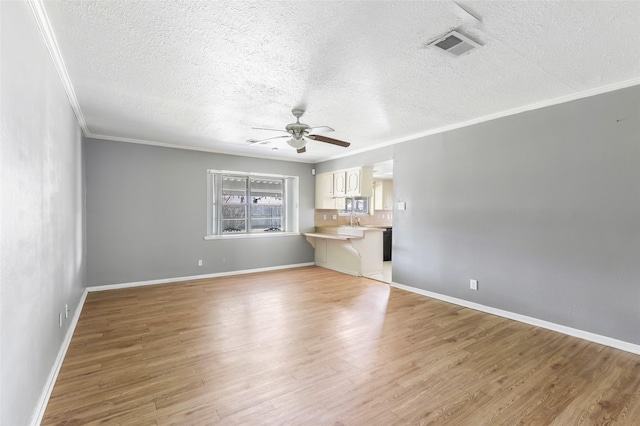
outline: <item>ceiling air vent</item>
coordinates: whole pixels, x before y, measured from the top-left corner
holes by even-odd
[[[437,49],[442,50],[452,55],[457,57],[481,46],[481,45],[456,31],[452,31],[427,44]]]

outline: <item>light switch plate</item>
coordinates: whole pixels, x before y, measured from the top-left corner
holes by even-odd
[[[406,202],[399,202],[398,205],[398,210],[406,210]]]

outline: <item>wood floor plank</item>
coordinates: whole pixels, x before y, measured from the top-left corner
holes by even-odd
[[[640,425],[640,356],[389,287],[383,283],[314,267],[89,293],[43,419],[42,425],[104,424],[287,425],[439,424],[470,425],[524,424],[605,424]]]

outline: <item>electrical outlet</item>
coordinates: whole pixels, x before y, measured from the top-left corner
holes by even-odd
[[[472,279],[470,281],[470,289],[473,290],[478,290],[478,280]]]
[[[69,304],[65,304],[65,318],[66,320],[69,316],[69,312],[70,312],[68,305]]]
[[[198,261],[198,266],[201,267],[203,266],[203,261],[204,260],[200,259]]]
[[[327,215],[325,214],[323,214],[323,220],[327,220]]]
[[[62,313],[59,313],[59,326],[61,329],[62,325]]]
[[[332,220],[336,220],[337,219],[337,215],[333,214],[335,215],[332,215]]]

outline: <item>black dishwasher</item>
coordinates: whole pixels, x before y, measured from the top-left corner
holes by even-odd
[[[383,232],[383,261],[391,261],[392,259],[392,228],[386,228]]]

